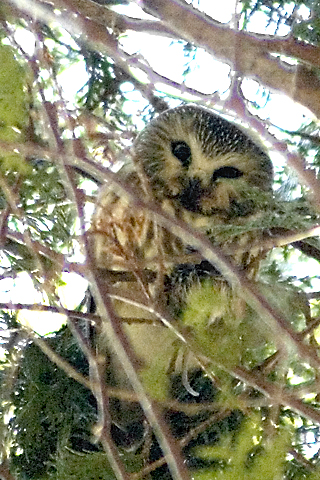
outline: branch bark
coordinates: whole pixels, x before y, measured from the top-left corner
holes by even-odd
[[[82,34],[88,44],[99,48],[113,58],[116,63],[128,71],[128,58],[124,59],[125,54],[120,50],[115,37],[106,30],[104,24],[111,24],[115,32],[121,33],[125,29],[132,29],[139,31],[146,27],[143,31],[155,34],[161,34],[179,39],[183,39],[204,49],[217,59],[230,65],[232,69],[244,76],[257,79],[260,83],[269,89],[283,93],[308,108],[315,116],[320,117],[320,80],[314,68],[320,67],[320,48],[288,37],[279,39],[266,35],[255,35],[245,32],[237,31],[216,21],[195,9],[191,6],[178,0],[145,0],[139,3],[146,11],[161,20],[157,22],[138,21],[125,16],[121,18],[109,10],[102,15],[103,21],[97,19],[97,14],[91,2],[86,5],[83,0],[76,2],[72,0],[53,0],[54,6],[78,14],[77,20],[68,16],[59,18],[52,14],[39,3],[34,2],[29,5],[20,5],[18,0],[9,1],[31,14],[37,4],[37,14],[41,17],[54,17],[72,34]],[[300,63],[296,66],[280,60],[279,55],[292,57]]]
[[[319,48],[314,46],[299,42],[289,37],[280,40],[266,35],[255,35],[234,30],[214,20],[179,0],[143,0],[143,6],[147,12],[162,20],[165,26],[175,31],[178,36],[204,49],[220,60],[227,63],[235,70],[245,76],[255,78],[268,88],[280,91],[310,109],[316,116],[320,116],[320,98],[318,93],[320,88],[320,81],[317,75],[310,66],[319,67],[320,61]],[[271,54],[291,56],[301,62],[297,67],[282,62]]]

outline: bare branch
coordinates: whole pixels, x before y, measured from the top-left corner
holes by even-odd
[[[141,3],[147,11],[161,20],[167,27],[172,29],[182,38],[204,49],[220,60],[227,63],[235,70],[245,76],[256,78],[268,88],[280,91],[310,109],[316,116],[320,117],[320,101],[318,93],[320,86],[320,81],[316,74],[307,66],[303,65],[295,66],[287,65],[271,54],[284,55],[293,55],[297,59],[308,64],[312,62],[315,66],[319,66],[319,48],[311,45],[300,43],[289,38],[284,40],[274,40],[271,36],[261,35],[254,35],[243,32],[236,31],[219,23],[180,0],[145,0]]]

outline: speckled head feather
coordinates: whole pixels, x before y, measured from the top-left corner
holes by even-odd
[[[266,153],[240,128],[221,117],[202,107],[191,105],[187,105],[168,110],[152,120],[138,137],[135,144],[135,156],[142,165],[149,180],[152,191],[158,201],[166,208],[169,199],[174,207],[174,212],[180,209],[198,216],[209,216],[214,215],[228,219],[235,216],[244,216],[253,213],[252,207],[248,208],[247,198],[253,190],[267,191],[271,189],[273,174],[272,164]]]

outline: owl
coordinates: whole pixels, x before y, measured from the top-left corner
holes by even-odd
[[[146,203],[155,201],[163,211],[185,222],[210,238],[213,243],[220,246],[227,255],[231,255],[235,263],[251,277],[255,275],[264,252],[252,251],[246,246],[258,240],[257,228],[252,234],[246,230],[246,226],[264,212],[265,207],[270,202],[273,177],[272,163],[263,149],[243,130],[221,117],[202,107],[191,105],[185,105],[165,111],[149,123],[136,139],[134,146],[134,160],[131,170],[124,169],[123,179]],[[215,272],[214,266],[195,261],[196,253],[193,247],[157,224],[150,213],[131,207],[130,202],[107,185],[101,189],[93,221],[95,253],[98,268],[115,271],[130,272],[135,284],[138,277],[143,284],[152,278],[157,286],[172,277],[172,272],[183,272],[185,278],[189,270],[194,275],[205,275],[206,271]],[[190,265],[196,265],[193,273]],[[183,265],[189,265],[184,272]],[[142,296],[149,296],[143,291]]]
[[[254,278],[265,252],[258,248],[249,248],[253,244],[259,244],[259,230],[247,227],[262,214],[272,195],[273,171],[271,161],[261,146],[244,130],[209,110],[195,105],[185,105],[165,111],[152,120],[138,136],[134,144],[132,165],[123,169],[122,179],[143,202],[156,202],[161,210],[201,232],[223,251],[247,275]],[[235,318],[241,310],[239,300],[215,266],[200,257],[195,248],[157,223],[151,211],[137,209],[111,185],[107,184],[100,191],[92,224],[91,233],[94,244],[95,260],[100,272],[112,285],[113,302],[116,313],[123,322],[130,341],[145,374],[147,384],[152,382],[152,378],[172,367],[171,359],[176,357],[176,336],[158,318],[165,317],[174,323],[182,317],[188,301],[190,291],[208,279],[212,281],[212,295],[217,299],[210,315],[211,322],[227,316]]]

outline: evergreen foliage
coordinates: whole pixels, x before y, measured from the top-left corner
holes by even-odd
[[[74,2],[29,0],[25,11],[18,2],[3,1],[0,7],[0,266],[1,302],[0,425],[0,477],[6,480],[146,479],[163,480],[186,480],[183,472],[175,478],[163,456],[163,444],[157,428],[152,429],[130,387],[117,384],[109,341],[105,339],[104,323],[94,305],[98,295],[93,285],[94,300],[86,291],[78,306],[66,312],[58,287],[64,286],[63,271],[74,272],[92,282],[90,258],[82,259],[90,240],[90,217],[99,185],[106,180],[111,184],[120,167],[130,170],[135,165],[129,150],[137,131],[157,113],[191,97],[197,103],[213,107],[214,92],[209,96],[187,87],[201,48],[162,21],[141,20],[141,24],[115,7],[129,3],[124,0],[80,0],[76,19]],[[198,480],[220,479],[313,480],[320,478],[319,455],[319,294],[317,287],[318,273],[302,276],[298,266],[310,260],[320,264],[320,245],[318,237],[307,233],[319,223],[319,205],[306,187],[284,165],[276,166],[274,197],[251,191],[247,200],[256,202],[260,213],[249,222],[236,225],[212,225],[211,231],[199,229],[212,242],[227,243],[243,236],[267,231],[265,238],[273,244],[262,263],[258,280],[253,287],[285,321],[278,330],[258,311],[244,302],[237,307],[243,311],[240,321],[233,306],[241,285],[226,289],[228,283],[210,263],[201,258],[195,266],[178,261],[171,276],[165,276],[165,292],[156,306],[159,319],[171,314],[173,349],[156,358],[148,365],[140,365],[139,379],[161,418],[170,442],[175,442],[191,478]],[[294,2],[242,1],[239,28],[250,33],[257,12],[265,14],[265,28],[276,36],[283,27],[303,51],[313,46],[320,59],[320,3],[315,0]],[[68,316],[68,324],[43,338],[20,323],[20,299],[6,292],[21,273],[28,273],[47,308]],[[181,47],[183,84],[180,91],[168,72],[160,72],[138,52],[122,50],[131,25],[137,37],[143,30],[164,33],[174,38],[163,55],[169,57]],[[318,121],[310,118],[296,131],[278,128],[276,136],[307,159],[305,165],[319,176],[320,143]],[[84,80],[74,98],[65,98],[60,86],[61,74],[81,64]],[[234,64],[233,92],[241,106],[260,114],[259,100],[249,102],[240,91],[241,73]],[[141,285],[159,288],[149,269],[142,280],[133,267],[131,272],[108,272],[111,294],[121,275],[136,275]],[[201,360],[200,366],[175,372],[173,366],[179,362],[182,351],[185,360],[191,347]],[[15,34],[32,31],[36,45],[31,54]],[[319,64],[310,62],[307,70],[319,77]],[[268,103],[271,95],[261,76],[261,87],[265,88],[264,102]],[[34,316],[42,317],[40,305],[35,301]],[[128,321],[144,323],[133,315]],[[32,18],[36,6],[40,18]],[[298,53],[291,59],[301,62]],[[115,466],[122,464],[122,474]]]

